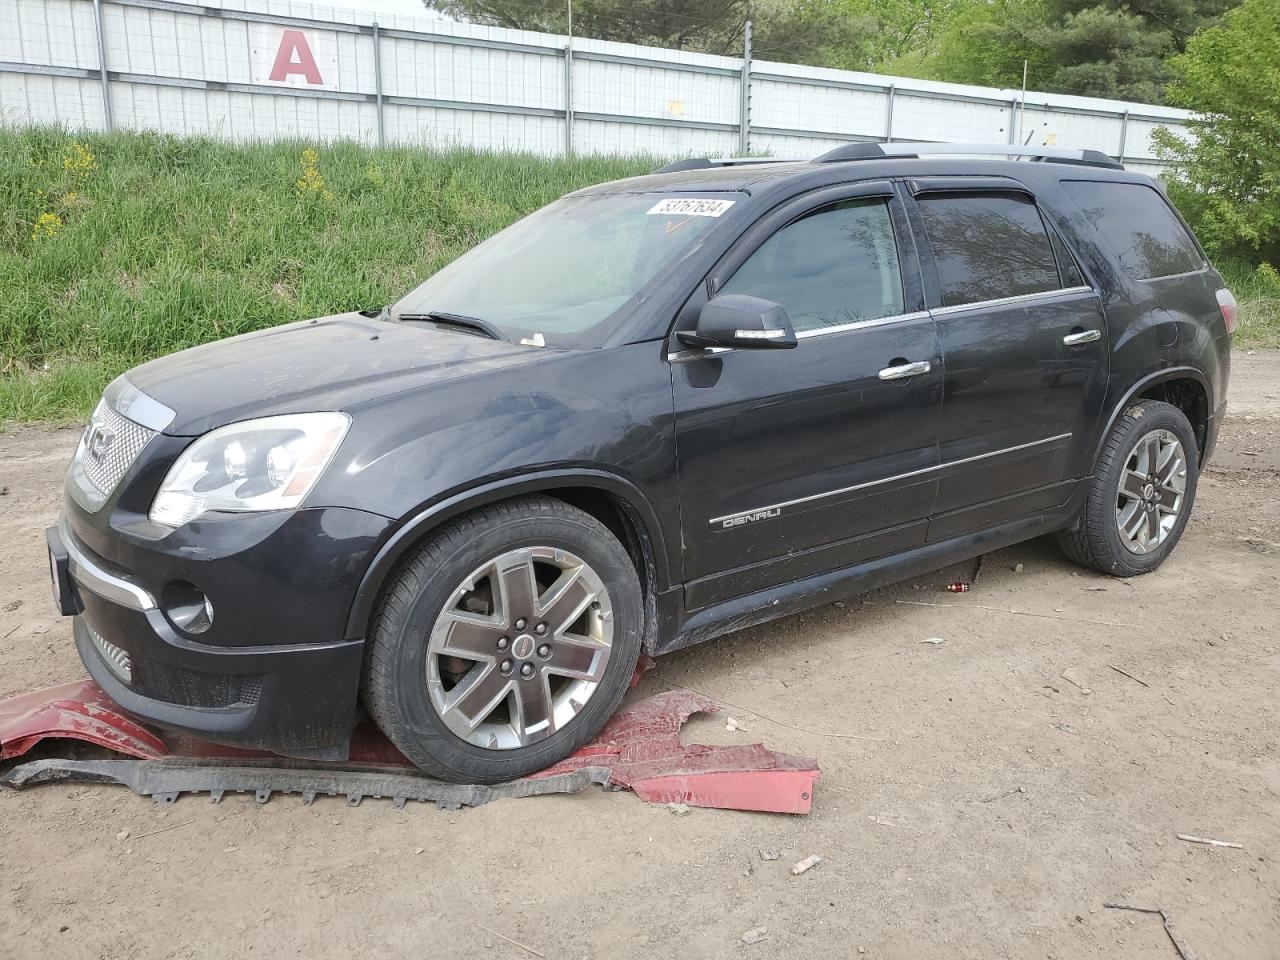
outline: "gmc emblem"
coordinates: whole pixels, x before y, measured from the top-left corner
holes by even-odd
[[[86,437],[86,453],[99,463],[106,454],[114,440],[115,436],[113,432],[98,424],[92,424]]]

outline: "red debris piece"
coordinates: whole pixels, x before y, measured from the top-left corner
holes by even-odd
[[[947,585],[945,589],[950,592],[955,593],[960,593],[967,592],[971,589],[971,585],[967,582],[957,581]]]
[[[50,738],[67,738],[89,742],[139,759],[155,759],[169,752],[164,742],[150,731],[124,716],[100,688],[90,680],[82,680],[0,701],[0,761],[24,754],[42,740]]]
[[[641,653],[639,657],[632,677],[629,684],[629,689],[634,689],[639,683],[644,673],[652,669],[656,666],[656,661],[646,653]]]
[[[716,713],[721,708],[709,698],[687,691],[670,691],[644,699],[613,716],[595,740],[555,766],[530,778],[540,778],[590,767],[609,767],[611,784],[628,789],[647,802],[807,815],[811,811],[814,784],[821,775],[815,760],[773,752],[760,744],[721,746],[681,743],[680,730],[693,713]],[[85,680],[0,701],[0,760],[22,755],[42,739],[59,738],[87,741],[145,761],[165,756],[212,759],[269,758],[273,754],[229,747],[190,737],[171,737],[172,751],[159,737],[125,716],[93,681]],[[353,731],[350,756],[341,768],[412,766],[372,723],[365,721]],[[312,762],[309,766],[324,770],[326,763]]]
[[[814,759],[776,753],[759,744],[724,746],[680,743],[680,729],[690,716],[698,712],[715,713],[721,709],[713,700],[689,691],[673,691],[652,696],[614,715],[595,741],[553,767],[535,776],[546,776],[576,770],[586,766],[608,766],[612,772],[611,783],[633,791],[643,800],[654,803],[677,802],[695,806],[783,813],[806,814],[811,810],[814,783],[821,775]]]

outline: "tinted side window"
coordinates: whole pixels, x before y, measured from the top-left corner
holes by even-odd
[[[797,332],[902,314],[904,301],[900,267],[887,202],[859,200],[846,202],[820,209],[780,229],[754,251],[723,287],[721,292],[752,295],[776,302],[784,306]]]
[[[1144,184],[1079,181],[1064,181],[1061,186],[1082,210],[1087,218],[1117,255],[1122,266],[1134,279],[1150,279],[1193,271],[1203,267],[1203,259],[1193,240],[1164,197],[1155,189]]]
[[[1061,285],[1055,257],[1046,229],[1035,204],[1025,197],[1010,195],[955,195],[921,197],[918,202],[942,286],[943,306],[953,306],[1059,289]]]

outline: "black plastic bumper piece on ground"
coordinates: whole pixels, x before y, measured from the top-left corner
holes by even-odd
[[[321,795],[344,797],[349,806],[357,806],[364,798],[391,799],[397,809],[410,800],[433,803],[445,810],[479,806],[495,799],[562,793],[577,793],[592,784],[607,785],[611,771],[605,767],[586,767],[576,771],[539,778],[529,778],[496,785],[472,785],[449,783],[401,770],[282,767],[278,761],[158,760],[109,759],[105,760],[76,760],[53,758],[22,763],[0,777],[0,784],[17,789],[39,784],[70,781],[121,784],[144,796],[151,796],[157,804],[172,805],[182,793],[209,793],[212,802],[219,802],[226,793],[253,793],[258,803],[267,803],[275,793],[300,794],[305,805]]]

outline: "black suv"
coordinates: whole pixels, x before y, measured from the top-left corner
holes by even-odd
[[[560,199],[483,243],[385,309],[296,323],[200,347],[138,367],[109,386],[74,456],[59,524],[48,533],[56,594],[90,674],[125,710],[163,727],[300,757],[343,759],[360,700],[388,737],[426,772],[455,781],[500,782],[546,767],[587,741],[618,706],[642,649],[655,655],[1040,535],[1056,533],[1071,559],[1121,577],[1150,572],[1167,557],[1183,531],[1224,407],[1235,302],[1156,183],[1092,151],[973,148],[858,144],[804,162],[682,161],[652,175],[593,187]]]

